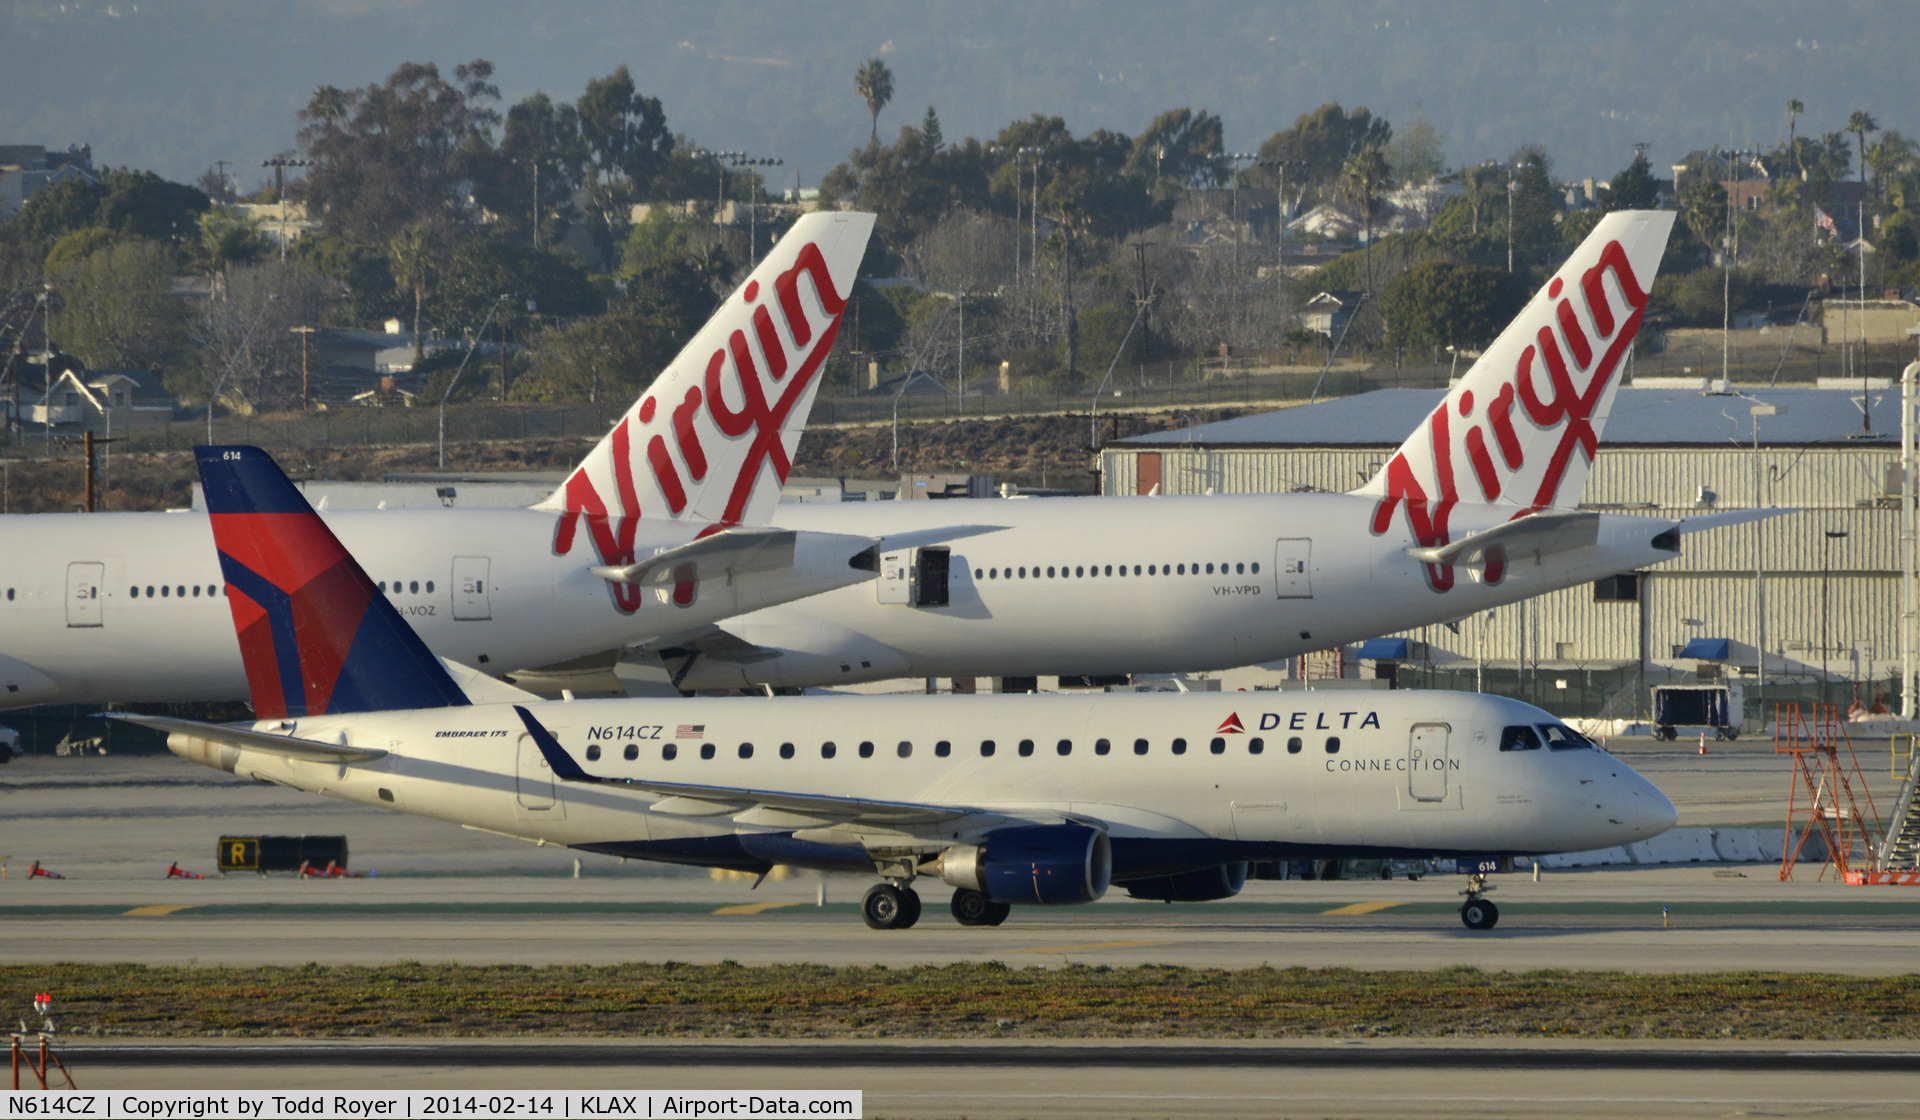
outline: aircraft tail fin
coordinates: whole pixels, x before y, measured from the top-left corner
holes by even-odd
[[[768,523],[788,473],[876,217],[870,213],[824,211],[802,216],[564,483],[536,508],[560,512],[555,554],[570,553],[583,522],[601,565],[631,565],[636,522],[643,517],[705,522],[715,526]]]
[[[196,447],[195,451],[256,717],[266,719],[351,712],[467,705],[469,699],[265,451],[249,446]]]
[[[1549,281],[1446,395],[1444,401],[1357,494],[1378,496],[1372,529],[1384,534],[1403,500],[1416,538],[1424,547],[1445,543],[1447,513],[1456,502],[1512,505],[1519,510],[1573,507],[1577,505],[1676,215],[1660,211],[1621,211],[1606,215]]]

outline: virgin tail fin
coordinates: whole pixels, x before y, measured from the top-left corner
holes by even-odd
[[[1422,545],[1444,542],[1446,511],[1457,502],[1506,504],[1524,509],[1576,507],[1620,380],[1621,366],[1637,334],[1675,215],[1664,211],[1622,211],[1606,215],[1556,273],[1448,393],[1441,404],[1358,493],[1379,497],[1372,530],[1385,533],[1402,501]]]
[[[256,717],[266,719],[338,713],[467,705],[469,699],[265,451],[249,446],[205,446],[194,449]]]

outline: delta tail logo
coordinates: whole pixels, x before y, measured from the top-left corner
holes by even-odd
[[[1245,733],[1245,728],[1237,712],[1229,715],[1216,729],[1215,734]]]

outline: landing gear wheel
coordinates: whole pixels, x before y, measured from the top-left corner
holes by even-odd
[[[902,929],[910,927],[920,914],[919,898],[913,891],[882,883],[871,888],[862,899],[861,910],[863,919],[869,927],[878,930]]]
[[[959,887],[955,892],[950,903],[950,909],[956,921],[963,926],[997,926],[1003,923],[1010,913],[1010,905],[993,901],[981,892]]]
[[[1738,739],[1739,731],[1737,728],[1729,727],[1724,729],[1724,736],[1725,740],[1730,742]]]
[[[1492,929],[1498,921],[1498,909],[1492,902],[1482,899],[1473,899],[1464,904],[1461,909],[1461,918],[1467,928],[1482,931]]]

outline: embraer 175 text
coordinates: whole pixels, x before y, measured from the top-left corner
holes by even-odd
[[[1684,534],[1765,514],[1741,510],[1680,521],[1576,509],[1671,227],[1672,212],[1620,212],[1608,215],[1371,481],[1353,493],[1101,498],[781,506],[773,520],[785,528],[872,536],[972,526],[964,542],[884,550],[880,580],[745,615],[701,636],[655,642],[653,647],[686,687],[802,686],[894,677],[1089,675],[1216,670],[1262,663],[1466,615],[1676,557]]]
[[[1138,898],[1201,902],[1238,893],[1250,860],[1326,857],[1504,856],[1626,845],[1672,827],[1676,811],[1658,789],[1543,711],[1507,698],[1448,692],[930,697],[851,697],[543,701],[474,673],[459,686],[261,450],[227,447],[198,449],[213,532],[257,712],[305,713],[228,727],[150,716],[119,716],[166,731],[175,753],[231,773],[588,852],[759,872],[776,865],[879,873],[862,909],[873,928],[907,928],[921,913],[914,881],[928,876],[953,886],[951,913],[964,925],[999,925],[1013,905],[1093,902],[1116,883]],[[1470,928],[1489,928],[1499,916],[1474,877],[1461,914]]]
[[[528,510],[345,511],[325,515],[328,524],[435,652],[495,674],[538,668],[701,627],[734,614],[874,578],[876,538],[768,527],[875,220],[871,214],[835,212],[803,216],[548,501]],[[248,693],[240,656],[229,630],[207,517],[187,513],[0,516],[0,708],[59,702],[240,700]]]

